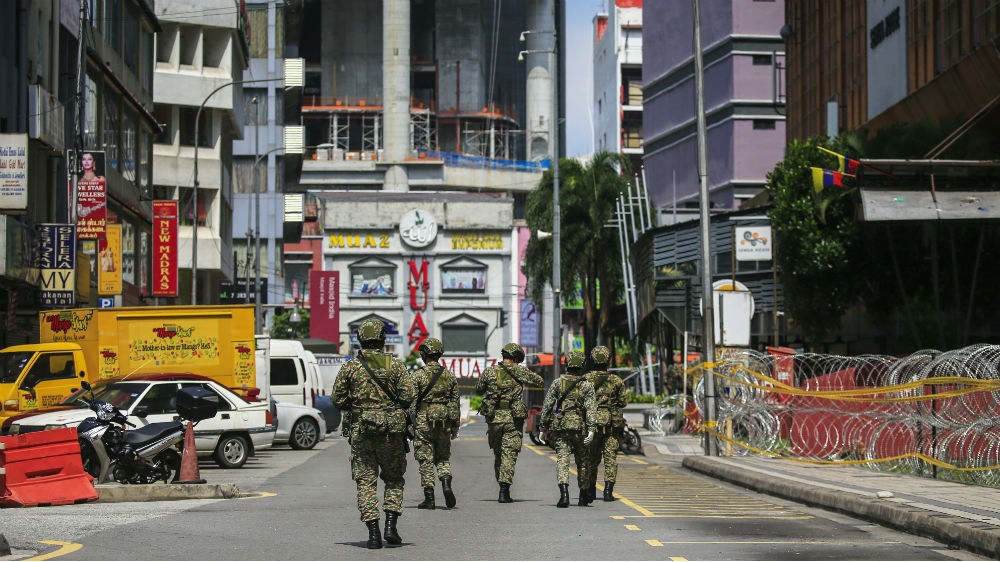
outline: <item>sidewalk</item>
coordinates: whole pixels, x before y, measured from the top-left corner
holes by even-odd
[[[705,457],[699,436],[685,434],[662,436],[652,434],[638,426],[646,455],[680,455],[685,468],[756,491],[839,512],[1000,560],[1000,489],[885,472],[876,472],[853,466],[824,465],[755,456]]]

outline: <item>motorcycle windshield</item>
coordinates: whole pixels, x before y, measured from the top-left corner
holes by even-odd
[[[145,390],[149,387],[148,383],[117,382],[108,386],[94,395],[96,400],[106,402],[111,404],[120,410],[129,410],[133,404]]]

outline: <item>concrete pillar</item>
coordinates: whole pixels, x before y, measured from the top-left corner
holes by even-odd
[[[392,164],[386,171],[383,188],[388,191],[408,191],[407,171],[403,163],[409,155],[410,149],[410,0],[383,0],[383,90],[384,160]]]
[[[554,4],[554,0],[527,0],[526,5],[526,23],[527,27],[523,49],[530,52],[524,56],[526,68],[526,121],[528,157],[531,160],[539,160],[552,157],[554,153],[555,121],[552,116],[553,106],[553,82],[556,65],[554,52],[556,44]]]

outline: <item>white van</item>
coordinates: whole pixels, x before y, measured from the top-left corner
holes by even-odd
[[[270,392],[275,400],[314,407],[314,398],[320,390],[317,368],[310,364],[309,354],[298,340],[271,339],[269,347],[268,373]]]

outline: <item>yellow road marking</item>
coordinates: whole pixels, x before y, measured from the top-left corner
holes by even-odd
[[[637,531],[642,530],[636,525],[629,524],[624,526],[626,529],[632,531]]]
[[[668,558],[673,562],[687,562],[687,559],[683,557],[675,557],[673,556]]]
[[[651,541],[658,543],[654,546],[677,545],[739,545],[743,544],[750,545],[857,545],[857,542],[846,541],[804,540],[750,540],[746,541]],[[880,544],[902,544],[901,541],[876,541]]]
[[[39,543],[53,545],[58,545],[61,547],[52,552],[25,559],[33,561],[42,560],[46,560],[66,555],[81,549],[83,545],[78,543],[72,543],[60,541],[48,540],[43,540]]]
[[[645,542],[651,546],[656,547],[661,547],[665,545],[659,541],[651,539],[647,539]]]
[[[254,499],[270,497],[274,497],[278,494],[270,492],[242,492],[236,499]]]

